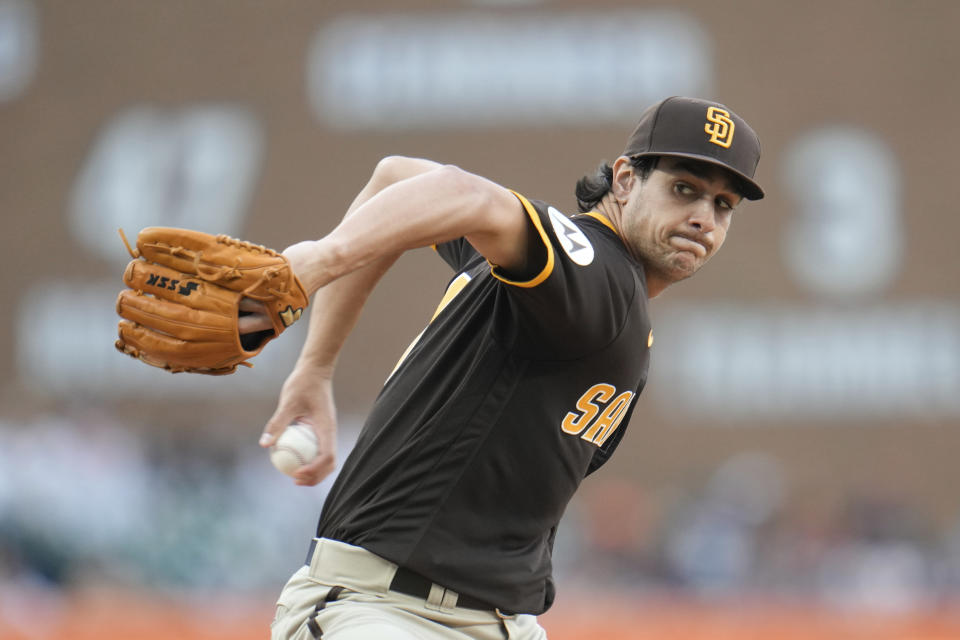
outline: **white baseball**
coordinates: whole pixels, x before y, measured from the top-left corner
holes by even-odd
[[[317,440],[312,428],[306,424],[296,422],[288,426],[279,437],[274,445],[270,447],[270,460],[277,469],[286,474],[292,476],[297,469],[315,458],[317,454]]]

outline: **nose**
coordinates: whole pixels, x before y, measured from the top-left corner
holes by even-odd
[[[711,199],[701,198],[693,206],[688,219],[689,224],[700,233],[710,233],[715,229],[716,225],[714,206]]]

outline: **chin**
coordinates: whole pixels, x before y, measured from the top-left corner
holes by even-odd
[[[692,271],[688,271],[681,273],[674,273],[672,280],[675,283],[688,279],[694,275],[695,271],[691,272]]]
[[[669,271],[673,277],[673,281],[680,281],[691,277],[703,266],[703,262],[696,260],[683,260],[681,261],[675,261],[672,267]]]
[[[670,285],[675,284],[689,278],[694,274],[696,270],[672,268],[665,268],[661,267],[647,273],[655,273],[658,279]]]
[[[666,282],[675,283],[691,277],[703,266],[704,262],[697,258],[686,253],[669,256],[661,256],[657,259],[643,261],[646,271],[655,273]]]

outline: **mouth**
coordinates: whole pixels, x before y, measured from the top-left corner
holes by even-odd
[[[705,243],[687,236],[680,234],[676,234],[670,237],[670,243],[676,248],[682,251],[687,251],[699,257],[704,258],[708,255],[709,251]]]

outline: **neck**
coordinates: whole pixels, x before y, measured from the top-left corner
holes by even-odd
[[[647,297],[649,299],[653,299],[662,293],[669,285],[669,283],[658,277],[654,274],[645,272],[646,277]]]
[[[623,210],[622,205],[612,192],[607,193],[594,209],[609,220],[631,255],[645,267],[645,274],[648,299],[652,299],[662,293],[670,283],[650,270],[646,268],[646,263],[641,256],[634,251],[627,239],[623,225]]]
[[[620,238],[625,240],[625,235],[623,231],[622,218],[623,217],[621,204],[610,190],[593,209],[605,217],[610,221]]]

